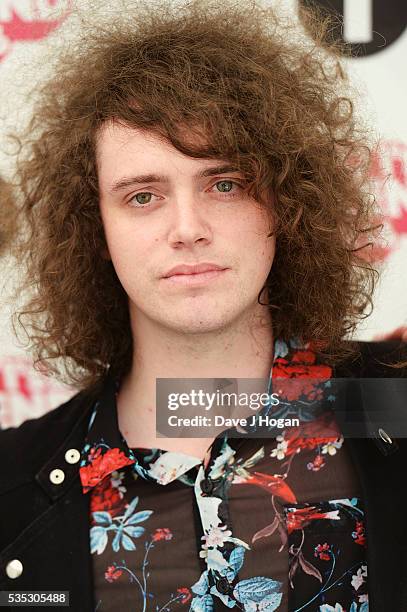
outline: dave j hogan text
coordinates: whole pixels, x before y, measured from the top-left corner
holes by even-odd
[[[256,425],[277,428],[292,427],[296,427],[300,425],[300,420],[297,418],[273,418],[267,415],[262,416],[253,414],[248,418],[231,418],[220,415],[216,415],[212,417],[201,415],[196,415],[192,417],[178,417],[172,414],[168,419],[168,424],[172,427],[219,427],[223,426],[230,427],[235,427],[237,426],[244,427]]]

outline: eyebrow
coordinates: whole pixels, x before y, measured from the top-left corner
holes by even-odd
[[[166,183],[170,182],[168,176],[152,174],[147,174],[135,176],[124,177],[112,183],[112,184],[109,188],[109,193],[117,193],[129,187],[139,184],[157,182]],[[194,178],[202,178],[220,174],[241,172],[237,167],[230,165],[222,165],[220,166],[212,167],[201,170],[194,175]]]

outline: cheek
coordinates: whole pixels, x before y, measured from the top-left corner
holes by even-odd
[[[274,234],[270,236],[274,229],[274,224],[269,212],[263,210],[259,212],[258,225],[258,236],[259,242],[262,246],[263,257],[264,257],[268,260],[272,260],[274,257],[276,245],[276,238]]]
[[[141,263],[146,261],[149,251],[145,236],[145,232],[136,231],[128,219],[116,219],[109,218],[109,215],[105,215],[103,221],[106,241],[110,257],[119,279],[123,282],[126,278],[128,281],[131,274],[133,278],[139,278],[139,275],[134,275],[134,269],[140,269]]]
[[[264,213],[264,211],[258,211],[252,220],[252,224],[250,228],[242,229],[246,238],[241,240],[241,244],[247,246],[244,250],[250,263],[251,274],[262,283],[268,275],[272,267],[275,255],[276,245],[276,236],[268,236],[273,230],[270,219]]]
[[[274,260],[275,254],[275,245],[276,247],[275,236],[267,238],[268,237],[264,238],[261,247],[257,252],[258,254],[257,261],[256,261],[260,276],[268,276]]]
[[[264,254],[266,258],[272,261],[274,259],[276,248],[276,238],[273,234],[273,236],[269,236],[264,239]]]
[[[274,235],[270,236],[268,235],[273,232],[273,223],[269,216],[264,210],[255,208],[250,215],[246,216],[239,225],[235,234],[235,238],[242,247],[246,246],[245,252],[249,252],[254,259],[269,261],[273,259],[275,251],[276,239]]]

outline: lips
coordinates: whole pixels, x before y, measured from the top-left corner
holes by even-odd
[[[201,264],[190,265],[184,264],[176,266],[169,270],[164,276],[164,278],[168,278],[175,275],[190,275],[199,274],[216,270],[222,270],[227,269],[224,267],[217,264],[211,263],[199,263]]]

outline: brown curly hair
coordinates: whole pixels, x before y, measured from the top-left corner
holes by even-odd
[[[17,218],[14,198],[10,184],[0,176],[0,255],[6,254],[11,246],[16,235],[17,227]]]
[[[336,363],[355,351],[357,342],[344,342],[371,305],[377,272],[362,253],[374,230],[377,211],[366,187],[370,152],[367,133],[356,120],[348,80],[343,70],[337,44],[328,41],[329,22],[306,12],[307,27],[313,26],[314,42],[298,33],[289,22],[255,1],[194,0],[185,5],[130,2],[107,22],[81,18],[80,34],[59,50],[52,76],[36,92],[37,100],[29,125],[16,136],[22,147],[17,158],[16,184],[21,195],[22,233],[17,252],[25,263],[27,300],[16,316],[28,335],[39,367],[62,377],[62,358],[65,380],[85,387],[99,380],[109,366],[120,374],[129,370],[133,352],[127,297],[110,262],[100,256],[106,246],[98,202],[98,188],[95,148],[99,129],[108,119],[161,135],[183,154],[198,158],[229,159],[246,175],[251,195],[267,206],[263,193],[274,193],[276,255],[264,289],[268,292],[275,338],[313,340],[330,363]],[[206,138],[184,138],[194,133]]]

